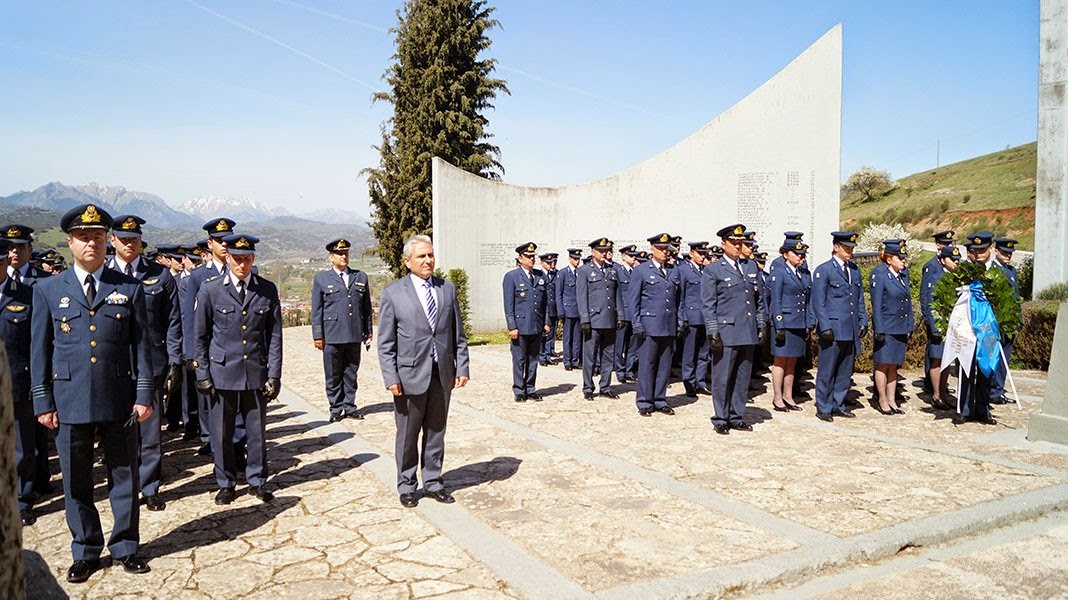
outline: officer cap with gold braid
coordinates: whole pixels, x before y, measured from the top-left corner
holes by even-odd
[[[932,236],[936,244],[948,244],[950,245],[954,243],[955,230],[944,230],[934,233]]]
[[[221,239],[225,243],[229,254],[236,255],[242,255],[255,254],[255,246],[260,240],[254,236],[246,234],[231,234]]]
[[[620,253],[629,256],[634,257],[638,252],[637,246],[634,244],[630,244],[625,246],[620,249]]]
[[[1018,242],[1017,240],[1010,238],[994,238],[994,243],[997,250],[1008,253],[1013,253]]]
[[[671,245],[673,239],[671,235],[667,233],[660,233],[647,238],[647,240],[651,245],[661,247],[667,247]]]
[[[211,220],[204,224],[202,228],[207,231],[210,238],[224,238],[233,233],[233,229],[237,222],[225,217]]]
[[[0,238],[4,239],[13,244],[31,243],[32,239],[31,235],[35,229],[19,224],[4,225],[0,233]]]
[[[595,249],[601,251],[605,251],[612,250],[614,245],[612,241],[604,237],[602,237],[592,241],[587,245],[592,249]]]
[[[944,246],[939,252],[939,258],[950,258],[956,261],[960,261],[962,257],[959,247],[955,246]]]
[[[798,239],[786,238],[783,243],[779,252],[784,253],[790,251],[794,252],[800,255],[804,255],[807,251],[808,245]]]
[[[532,258],[533,258],[536,253],[537,245],[533,242],[526,242],[519,245],[515,248],[516,253],[522,255],[527,255]]]
[[[991,245],[994,234],[988,230],[975,233],[969,234],[965,246],[970,250],[982,250],[987,248]]]
[[[690,251],[702,251],[708,248],[708,241],[692,241],[688,243]]]
[[[858,235],[856,232],[846,231],[836,231],[831,233],[834,244],[839,244],[846,247],[855,247],[857,244]]]
[[[326,250],[332,253],[346,253],[350,251],[351,247],[351,243],[345,238],[339,238],[328,243],[325,247]]]
[[[76,229],[101,229],[106,230],[111,228],[113,220],[110,214],[102,208],[92,204],[83,204],[70,209],[61,219],[60,224],[63,231],[68,233]]]
[[[746,226],[742,224],[732,224],[717,231],[717,236],[724,240],[745,241]]]
[[[567,251],[570,258],[579,259],[582,255],[581,249],[577,248],[568,248]]]
[[[112,227],[112,233],[117,237],[138,237],[142,235],[141,225],[146,224],[145,220],[135,215],[120,215],[115,217]]]

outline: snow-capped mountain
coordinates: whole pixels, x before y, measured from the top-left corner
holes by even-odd
[[[356,224],[365,225],[369,218],[350,210],[336,209],[323,209],[310,212],[300,213],[299,216],[305,219],[327,223],[335,223]]]
[[[172,209],[161,197],[145,192],[131,191],[121,186],[102,186],[94,182],[78,186],[68,186],[58,182],[51,182],[31,192],[19,192],[2,200],[18,206],[39,208],[64,212],[77,205],[87,203],[95,203],[100,205],[113,215],[126,214],[136,214],[144,218],[149,222],[161,227],[178,227],[192,225],[196,221],[191,216]]]
[[[270,219],[275,215],[273,211],[254,199],[247,197],[239,197],[206,195],[197,197],[178,205],[178,210],[194,215],[201,219],[206,220],[221,216],[226,216],[233,219],[239,223],[264,221]]]

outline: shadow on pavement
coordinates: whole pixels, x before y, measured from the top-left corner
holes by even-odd
[[[149,560],[210,545],[217,542],[231,540],[259,528],[283,512],[297,505],[301,498],[294,496],[278,496],[272,502],[264,504],[258,502],[254,505],[225,510],[195,519],[176,528],[162,536],[141,545],[141,553]]]
[[[381,413],[390,413],[394,411],[394,403],[392,402],[383,402],[356,409],[365,416],[370,414]]]
[[[447,488],[454,491],[496,481],[502,481],[510,478],[517,473],[522,460],[514,457],[496,457],[489,461],[468,464],[443,474],[443,479]]]
[[[22,550],[22,557],[24,568],[24,577],[27,600],[42,600],[65,599],[70,598],[61,587],[46,562],[40,554],[31,550]]]
[[[578,384],[570,383],[565,383],[563,384],[559,384],[538,390],[536,391],[543,396],[550,396],[554,395],[565,394],[576,388]]]

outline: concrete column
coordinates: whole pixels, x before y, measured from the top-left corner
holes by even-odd
[[[1044,441],[1068,444],[1068,302],[1061,304],[1059,308],[1042,412],[1032,415],[1027,438],[1031,441]]]
[[[1068,98],[1065,93],[1068,80],[1068,0],[1040,0],[1040,53],[1037,174],[1036,187],[1036,224],[1034,275],[1034,291],[1039,292],[1054,283],[1068,281]]]
[[[15,432],[11,385],[11,376],[5,348],[0,343],[0,598],[24,598],[26,593],[23,575],[21,523],[19,517],[17,501],[17,482],[15,456]]]

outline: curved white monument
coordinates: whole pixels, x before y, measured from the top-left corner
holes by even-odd
[[[830,232],[839,227],[841,87],[841,28],[838,24],[770,80],[688,138],[660,154],[610,177],[587,183],[556,188],[517,186],[492,181],[462,171],[437,158],[433,159],[433,231],[439,266],[443,269],[464,268],[470,277],[471,326],[475,332],[504,330],[501,277],[514,265],[514,247],[525,241],[536,241],[540,252],[561,252],[561,267],[566,265],[566,247],[585,246],[596,237],[607,236],[619,245],[634,243],[647,250],[646,237],[664,231],[690,239],[715,241],[715,230],[738,221],[757,231],[762,248],[775,255],[785,230],[801,230],[812,247],[809,260],[814,266],[830,256]]]

